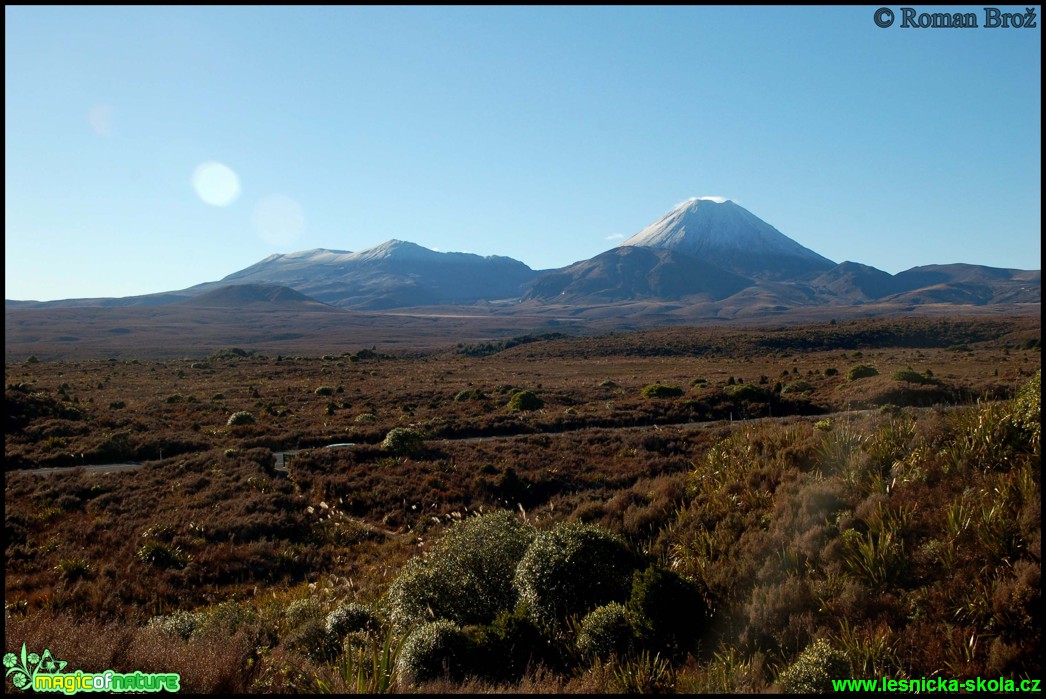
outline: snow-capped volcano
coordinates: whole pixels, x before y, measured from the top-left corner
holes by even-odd
[[[733,272],[759,278],[774,279],[788,279],[812,272],[821,272],[834,266],[834,262],[802,246],[736,203],[719,197],[689,198],[657,221],[623,242],[621,246],[633,246],[663,248],[695,256]]]

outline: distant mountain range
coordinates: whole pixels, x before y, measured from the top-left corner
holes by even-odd
[[[970,264],[920,266],[895,275],[855,262],[834,262],[806,248],[732,201],[708,198],[689,199],[617,247],[559,270],[536,271],[509,257],[437,252],[406,241],[392,240],[359,252],[319,249],[275,255],[218,280],[182,290],[115,299],[74,299],[46,302],[6,300],[6,308],[153,307],[179,303],[179,307],[317,309],[329,307],[368,311],[439,306],[479,306],[489,309],[602,306],[601,317],[607,317],[606,304],[690,304],[707,316],[738,317],[779,313],[792,309],[873,304],[902,311],[926,304],[986,306],[1041,303],[1041,271],[1002,269]]]

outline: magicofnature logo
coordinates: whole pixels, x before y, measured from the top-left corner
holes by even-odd
[[[144,673],[140,671],[129,673],[119,673],[112,670],[86,673],[80,670],[69,673],[62,672],[69,662],[54,658],[47,648],[41,654],[27,652],[27,645],[23,643],[20,654],[6,653],[3,660],[7,676],[16,689],[44,692],[60,692],[70,695],[80,692],[136,692],[155,692],[164,691],[175,692],[180,690],[180,675],[176,673]]]

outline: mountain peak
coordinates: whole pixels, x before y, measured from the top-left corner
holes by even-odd
[[[834,263],[799,244],[733,201],[720,197],[705,196],[687,199],[649,226],[625,241],[620,245],[669,249],[713,262],[732,272],[766,279],[784,279],[831,268]]]

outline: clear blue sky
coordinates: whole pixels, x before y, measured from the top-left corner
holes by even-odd
[[[537,269],[560,267],[609,249],[691,195],[731,197],[796,241],[835,261],[854,260],[894,273],[921,264],[961,262],[1029,269],[1041,267],[1041,24],[1036,29],[878,29],[869,8],[159,8],[5,7],[5,297],[14,300],[126,295],[167,291],[221,278],[271,254],[317,247],[358,251],[395,237],[439,250],[509,255]]]

